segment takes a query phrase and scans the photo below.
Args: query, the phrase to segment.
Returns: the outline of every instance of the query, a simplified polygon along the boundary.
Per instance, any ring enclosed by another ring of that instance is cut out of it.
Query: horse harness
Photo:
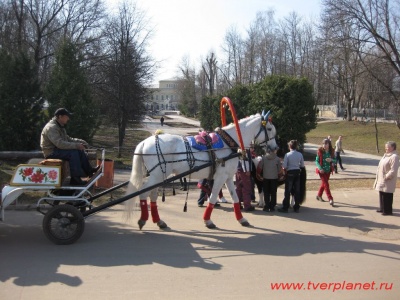
[[[219,162],[216,158],[215,151],[213,151],[212,140],[209,134],[203,135],[209,156],[209,161],[199,160],[201,159],[196,159],[187,138],[185,136],[183,139],[185,146],[186,152],[182,152],[186,154],[186,158],[178,160],[166,160],[164,154],[162,153],[159,141],[159,136],[155,134],[155,141],[156,155],[159,162],[149,170],[147,170],[147,177],[155,169],[159,166],[161,170],[165,175],[166,171],[166,167],[167,163],[172,163],[184,161],[188,161],[189,169],[193,169],[196,161],[207,162],[212,162],[208,179],[212,179],[214,175],[216,170],[216,166],[217,162]],[[233,153],[236,153],[239,146],[236,142],[230,135],[220,128],[219,127],[216,131],[220,136],[223,141],[227,144]],[[224,160],[220,160],[223,167],[224,165]]]
[[[203,135],[204,141],[208,151],[210,160],[206,161],[195,158],[191,147],[186,137],[183,138],[185,144],[186,152],[183,152],[186,154],[186,158],[184,159],[169,161],[166,160],[160,148],[159,139],[158,135],[155,135],[155,142],[156,152],[158,163],[146,172],[148,176],[154,169],[160,166],[162,173],[166,174],[166,167],[167,163],[172,163],[176,162],[187,161],[190,169],[194,167],[196,161],[208,162],[212,162],[208,179],[213,179],[216,170],[216,166],[217,162],[224,166],[225,161],[222,159],[217,161],[214,149],[212,145],[212,139],[208,133]],[[225,131],[221,128],[217,127],[216,132],[221,138],[226,145],[231,149],[232,153],[236,153],[240,147],[236,141]],[[266,139],[268,138],[268,141],[274,139],[269,137],[268,132],[264,124],[262,124],[259,131],[255,137],[256,139],[264,129]],[[260,144],[268,142],[266,140]]]
[[[271,129],[267,129],[265,124],[263,127],[263,124],[260,128],[260,129],[257,134],[256,133],[255,139],[259,136],[262,131],[264,131],[265,135],[265,140],[259,144],[261,145],[265,143],[266,144],[271,140],[275,138],[275,137],[270,138],[268,132],[272,130],[272,127]]]

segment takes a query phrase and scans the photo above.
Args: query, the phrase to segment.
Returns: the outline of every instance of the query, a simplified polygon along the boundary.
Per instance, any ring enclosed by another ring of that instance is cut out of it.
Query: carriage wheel
[[[83,234],[85,222],[82,213],[76,208],[70,205],[56,205],[47,212],[44,217],[42,226],[45,234],[48,239],[54,243],[60,245],[66,245],[71,244],[78,240],[81,236]]]

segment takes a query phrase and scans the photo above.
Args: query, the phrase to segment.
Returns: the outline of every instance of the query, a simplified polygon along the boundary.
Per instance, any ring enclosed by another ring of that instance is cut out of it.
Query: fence
[[[377,109],[376,111],[373,109],[351,108],[351,116],[359,118],[365,117],[368,119],[374,118],[376,112],[376,117],[381,119],[390,120],[397,120],[396,116],[391,110],[387,109]],[[343,107],[339,108],[335,105],[317,105],[318,117],[334,118],[336,117],[343,118],[346,108]],[[365,109],[365,115],[363,114]]]

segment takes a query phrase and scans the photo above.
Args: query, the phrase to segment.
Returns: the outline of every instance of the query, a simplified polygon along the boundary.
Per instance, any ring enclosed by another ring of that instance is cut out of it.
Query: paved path
[[[158,203],[161,218],[170,226],[167,230],[160,230],[150,220],[141,231],[137,228],[138,211],[134,215],[133,220],[124,221],[122,204],[85,219],[85,233],[75,244],[67,246],[55,246],[45,238],[41,226],[43,216],[35,211],[7,210],[5,222],[0,223],[0,299],[42,300],[53,299],[68,300],[76,298],[100,299],[226,299],[400,299],[399,271],[400,267],[400,193],[394,193],[394,216],[386,216],[376,213],[377,193],[371,190],[345,190],[335,191],[336,207],[314,200],[314,193],[310,192],[299,214],[291,212],[287,214],[266,213],[259,209],[253,212],[244,214],[252,226],[242,228],[235,219],[231,202],[213,210],[212,219],[219,228],[212,230],[206,229],[202,221],[203,209],[196,206],[198,190],[189,190],[187,213],[182,211],[187,194],[178,190],[178,195],[167,197],[166,201]],[[377,158],[360,156],[347,151],[343,161],[348,170],[336,176],[365,176],[373,174]],[[275,290],[273,284],[297,284],[297,290]],[[278,200],[283,198],[283,189],[278,189]],[[305,146],[313,152],[312,145]]]
[[[382,156],[370,155],[352,151],[345,150],[345,155],[341,154],[343,167],[345,168],[345,171],[338,170],[338,173],[331,176],[332,179],[345,179],[368,178],[375,178],[377,167]],[[319,176],[315,172],[316,165],[314,161],[307,161],[306,166],[308,179],[319,179]],[[316,155],[319,145],[312,144],[306,143],[304,149],[305,152],[314,154]]]

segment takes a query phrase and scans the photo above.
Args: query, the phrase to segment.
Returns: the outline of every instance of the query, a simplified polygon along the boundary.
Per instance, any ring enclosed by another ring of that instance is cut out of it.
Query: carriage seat
[[[43,159],[45,160],[41,160],[38,164],[48,166],[61,166],[61,181],[63,184],[64,185],[68,183],[69,181],[70,173],[69,162],[65,160],[57,159]]]
[[[192,136],[188,136],[187,139],[189,142],[190,146],[198,150],[203,151],[208,149],[207,144],[210,144],[212,148],[216,149],[224,147],[223,146],[223,142],[221,138],[218,134],[213,132],[213,133],[208,134],[207,132],[203,131],[198,134],[199,135]],[[208,138],[209,142],[207,140]]]

